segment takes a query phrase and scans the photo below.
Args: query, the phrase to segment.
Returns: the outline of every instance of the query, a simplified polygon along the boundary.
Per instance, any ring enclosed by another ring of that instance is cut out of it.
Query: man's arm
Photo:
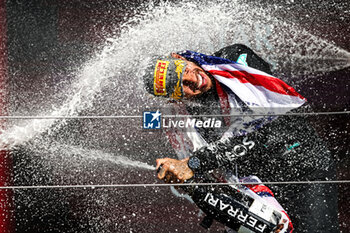
[[[210,144],[206,147],[204,147],[193,153],[190,157],[188,161],[188,166],[195,172],[201,172],[211,170],[222,167],[226,167],[232,165],[232,162],[243,159],[247,159],[251,158],[255,154],[260,153],[261,148],[259,143],[256,139],[256,133],[252,133],[248,135],[231,138],[229,138],[224,141],[220,140]]]
[[[257,138],[257,132],[248,135],[230,138],[224,141],[220,140],[210,144],[194,152],[193,155],[188,158],[182,160],[178,160],[169,158],[157,159],[157,170],[160,166],[161,168],[158,174],[158,178],[170,183],[181,183],[188,179],[192,178],[194,174],[212,170],[216,168],[230,166],[233,161],[244,159],[251,159],[255,155],[262,153],[263,148],[256,138]]]

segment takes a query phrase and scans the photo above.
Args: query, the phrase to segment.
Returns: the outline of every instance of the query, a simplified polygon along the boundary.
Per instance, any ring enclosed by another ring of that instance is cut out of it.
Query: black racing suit
[[[191,157],[197,157],[200,162],[198,169],[194,169],[194,173],[212,170],[216,168],[232,168],[233,164],[237,164],[240,176],[256,175],[263,181],[297,181],[336,180],[335,165],[330,152],[314,130],[303,116],[281,116],[257,130],[244,136],[234,137],[224,141],[219,141],[220,135],[211,130],[201,128],[199,132],[207,141],[211,142],[209,146],[194,152]],[[337,189],[335,185],[323,184],[285,184],[270,186],[277,199],[286,210],[294,225],[294,233],[303,232],[325,232],[329,233],[338,232],[337,205]],[[243,45],[232,45],[217,52],[213,55],[236,61],[239,55],[246,52],[248,65],[271,74],[269,65],[255,54],[252,50]],[[200,108],[189,108],[189,113],[203,113]],[[300,108],[291,112],[301,112]],[[251,141],[255,143],[252,148]]]

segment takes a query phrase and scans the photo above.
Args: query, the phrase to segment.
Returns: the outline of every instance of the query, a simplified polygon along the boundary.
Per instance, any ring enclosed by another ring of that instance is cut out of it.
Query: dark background
[[[10,104],[13,112],[32,113],[30,106],[37,104],[42,96],[51,96],[52,92],[59,91],[62,77],[69,83],[74,77],[70,76],[71,71],[89,59],[92,54],[104,40],[107,33],[117,35],[119,31],[118,26],[143,10],[140,4],[147,1],[129,1],[53,0],[13,1],[6,1],[8,48]],[[16,232],[198,232],[199,217],[197,208],[185,200],[173,197],[168,188],[130,188],[110,189],[101,188],[97,189],[56,189],[16,190],[15,195],[15,218]],[[14,161],[15,185],[66,184],[80,184],[90,180],[111,183],[155,183],[154,171],[142,171],[134,172],[126,168],[117,168],[112,164],[95,164],[93,168],[83,165],[68,168],[60,165],[52,170],[48,163],[31,157],[31,151],[24,146],[20,146],[12,151]],[[257,4],[276,4],[282,7],[277,10],[281,17],[297,23],[316,35],[334,42],[338,46],[350,52],[349,34],[350,30],[349,3],[342,1],[296,1],[283,3],[271,1],[253,1]],[[315,111],[344,111],[350,109],[350,68],[318,75],[309,82],[296,87],[311,103]],[[328,116],[309,117],[321,136],[328,144],[337,160],[338,180],[350,180],[349,164],[350,124],[349,115],[331,115]],[[350,232],[349,207],[350,184],[339,184],[338,201],[340,226],[343,232]],[[164,139],[159,139],[160,150],[166,151],[169,146]],[[156,138],[165,136],[155,132],[149,139],[151,144],[156,142]],[[81,124],[77,121],[71,121],[68,126],[78,130]],[[216,223],[211,232],[222,232],[223,227]],[[147,147],[146,141],[140,143]],[[300,15],[309,15],[309,17],[300,17]]]

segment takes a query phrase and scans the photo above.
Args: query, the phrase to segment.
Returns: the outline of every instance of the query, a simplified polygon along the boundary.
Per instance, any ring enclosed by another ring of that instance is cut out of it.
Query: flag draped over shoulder
[[[281,80],[266,73],[248,66],[243,65],[233,61],[219,57],[211,56],[187,50],[179,54],[188,60],[197,63],[206,71],[211,74],[220,85],[225,89],[229,89],[247,106],[255,113],[277,113],[282,114],[287,112],[302,105],[306,102],[306,99],[297,92],[290,86]]]

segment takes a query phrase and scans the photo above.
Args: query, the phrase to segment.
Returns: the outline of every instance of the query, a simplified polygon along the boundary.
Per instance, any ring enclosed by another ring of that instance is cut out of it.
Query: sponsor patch
[[[245,66],[249,66],[248,65],[246,61],[247,57],[247,54],[242,54],[238,57],[237,62],[237,63],[241,64]]]
[[[174,92],[171,94],[171,98],[176,99],[180,99],[182,98],[181,83],[181,75],[185,66],[185,61],[181,60],[176,60],[174,61],[176,68],[175,72],[177,73],[178,80],[176,86],[174,88]]]
[[[168,61],[158,60],[157,61],[154,73],[154,94],[157,96],[163,96],[167,95],[166,88],[166,75],[169,63]]]

